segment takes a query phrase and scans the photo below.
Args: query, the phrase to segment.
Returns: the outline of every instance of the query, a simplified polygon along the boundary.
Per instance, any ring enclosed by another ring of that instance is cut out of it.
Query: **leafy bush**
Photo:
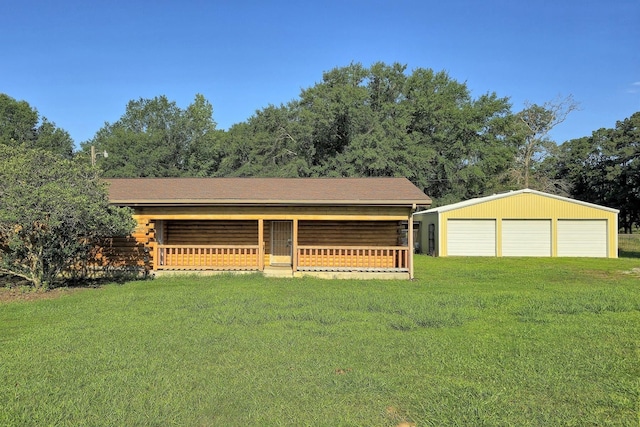
[[[99,180],[95,169],[44,150],[34,150],[0,145],[0,272],[24,278],[37,288],[48,287],[78,260],[87,257],[93,242],[104,237],[130,234],[135,226],[130,210],[109,206],[106,184]]]

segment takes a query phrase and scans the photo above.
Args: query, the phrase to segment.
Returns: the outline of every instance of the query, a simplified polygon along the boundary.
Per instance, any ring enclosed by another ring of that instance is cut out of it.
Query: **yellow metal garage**
[[[420,251],[437,256],[510,256],[617,257],[618,210],[530,189],[523,189],[460,202],[415,213],[414,220],[420,223],[418,242]]]

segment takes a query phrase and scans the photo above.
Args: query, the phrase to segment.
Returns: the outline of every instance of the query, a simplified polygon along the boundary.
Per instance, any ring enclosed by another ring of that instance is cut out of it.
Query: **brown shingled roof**
[[[117,178],[104,180],[109,183],[109,195],[111,203],[119,205],[200,205],[233,204],[276,205],[293,204],[325,204],[409,205],[430,206],[432,200],[405,178]]]

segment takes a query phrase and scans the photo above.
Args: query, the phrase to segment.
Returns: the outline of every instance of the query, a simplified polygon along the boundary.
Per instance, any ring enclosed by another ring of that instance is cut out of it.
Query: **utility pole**
[[[92,166],[95,166],[96,165],[96,161],[97,155],[101,155],[105,158],[109,157],[108,156],[108,154],[106,150],[101,153],[96,153],[95,146],[92,145],[91,148],[91,162]]]

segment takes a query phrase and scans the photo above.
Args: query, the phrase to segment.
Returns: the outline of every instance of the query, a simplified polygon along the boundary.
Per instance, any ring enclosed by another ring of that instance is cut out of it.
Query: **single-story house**
[[[173,271],[261,271],[291,276],[310,274],[331,277],[370,277],[413,278],[413,211],[430,206],[432,200],[405,178],[134,178],[130,179],[108,179],[110,202],[114,205],[132,207],[139,228],[127,239],[114,239],[104,249],[104,258],[117,259],[120,264],[141,267],[154,273]]]
[[[439,256],[532,256],[555,257],[617,257],[618,237],[618,210],[529,189],[524,189],[464,201],[415,213],[414,218],[419,224],[418,248],[421,252]]]

